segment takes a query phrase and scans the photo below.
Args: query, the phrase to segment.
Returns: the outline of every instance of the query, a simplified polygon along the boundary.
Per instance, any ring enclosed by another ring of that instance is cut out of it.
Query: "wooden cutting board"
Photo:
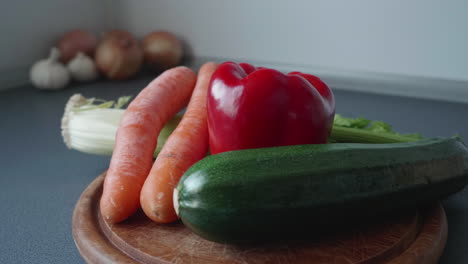
[[[447,222],[443,207],[438,203],[429,208],[397,215],[381,220],[367,223],[345,231],[337,232],[330,231],[328,235],[318,238],[312,238],[308,241],[293,241],[253,246],[235,246],[211,242],[197,236],[179,222],[167,225],[158,224],[151,221],[140,211],[129,219],[119,224],[109,225],[103,221],[99,212],[99,202],[102,192],[102,185],[105,174],[102,174],[87,187],[76,204],[72,221],[74,240],[83,258],[89,263],[279,263],[283,264],[294,263],[326,263],[343,264],[366,263],[418,264],[437,263],[446,243],[447,233]]]

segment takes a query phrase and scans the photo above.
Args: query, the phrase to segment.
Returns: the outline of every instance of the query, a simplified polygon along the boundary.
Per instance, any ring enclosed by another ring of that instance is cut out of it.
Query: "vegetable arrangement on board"
[[[130,98],[122,98],[117,103],[87,99],[77,94],[69,100],[62,122],[62,132],[67,146],[85,152],[100,154],[112,154],[100,204],[101,214],[106,222],[117,223],[129,218],[140,206],[149,218],[160,223],[170,223],[180,218],[187,227],[206,239],[223,242],[247,242],[264,238],[280,230],[286,236],[311,227],[311,223],[320,228],[334,222],[368,212],[379,212],[416,207],[443,198],[464,188],[468,181],[468,149],[459,137],[426,139],[418,134],[398,134],[386,122],[347,118],[335,113],[335,103],[332,91],[317,76],[296,72],[286,74],[270,69],[229,62],[219,64],[208,62],[196,74],[186,67],[176,67],[165,71],[140,92],[126,110],[120,109]],[[96,130],[83,130],[85,122],[96,122]],[[185,114],[177,114],[188,102]],[[165,143],[156,147],[158,139],[166,139]],[[289,229],[281,228],[286,223],[295,228]]]

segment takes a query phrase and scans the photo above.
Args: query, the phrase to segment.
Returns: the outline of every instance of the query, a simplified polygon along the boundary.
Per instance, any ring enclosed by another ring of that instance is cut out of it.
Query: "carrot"
[[[161,223],[168,223],[177,220],[178,218],[173,206],[173,191],[184,172],[192,165],[206,156],[208,150],[209,144],[207,121],[207,108],[206,110],[208,88],[211,77],[218,65],[212,61],[203,65],[199,71],[196,85],[185,114],[179,124],[167,140],[160,153],[156,159],[142,189],[140,197],[140,203],[145,214],[154,221]]]
[[[107,222],[115,223],[125,220],[140,208],[139,199],[141,189],[153,163],[153,153],[156,147],[158,135],[167,121],[188,103],[196,82],[196,74],[187,67],[180,66],[164,72],[145,87],[129,105],[120,122],[116,137],[116,142],[104,183],[102,196],[100,202],[100,208],[102,216]]]

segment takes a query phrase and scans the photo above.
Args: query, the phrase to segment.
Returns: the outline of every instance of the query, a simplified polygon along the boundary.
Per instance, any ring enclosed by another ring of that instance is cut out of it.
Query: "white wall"
[[[322,0],[318,1],[304,0],[257,0],[253,1],[189,0],[141,0],[137,1],[115,0],[113,4],[116,26],[129,30],[141,37],[150,31],[163,29],[173,31],[188,42],[195,56],[255,62],[265,65],[275,65],[284,69],[310,69],[330,78],[330,82],[346,86],[340,88],[426,97],[468,102],[468,0],[411,0],[372,0],[350,1]]]
[[[329,0],[315,1],[306,0],[278,1],[267,0],[245,1],[181,0],[142,0],[136,1],[120,0],[115,2],[118,25],[141,35],[155,29],[166,29],[174,31],[187,40],[193,48],[194,53],[199,56],[220,57],[316,66],[337,69],[347,69],[468,80],[468,1],[464,0],[439,1],[435,0],[402,0],[386,1],[382,0],[338,1]]]
[[[217,60],[228,60],[245,61],[286,70],[302,70],[317,74],[339,88],[468,102],[468,0],[395,0],[391,1],[383,0],[340,1],[334,0],[241,0],[237,1],[219,0],[85,0],[81,1],[65,0],[47,0],[39,1],[18,0],[2,4],[0,15],[5,23],[0,23],[0,32],[4,39],[0,43],[0,73],[10,69],[10,74],[0,74],[0,90],[3,86],[1,78],[15,78],[18,72],[24,75],[25,71],[11,70],[29,65],[35,60],[46,55],[48,49],[61,33],[74,27],[82,27],[98,32],[112,27],[129,30],[140,37],[153,30],[168,30],[177,34],[189,44],[192,53],[199,58],[213,58]]]
[[[14,1],[2,1],[0,4],[0,15],[1,19],[0,28],[0,90],[23,83],[27,80],[27,76],[30,65],[37,60],[47,56],[50,49],[64,32],[76,28],[81,28],[89,30],[95,33],[101,33],[108,24],[106,19],[105,2],[98,0],[43,0],[39,1],[35,0],[16,0]]]

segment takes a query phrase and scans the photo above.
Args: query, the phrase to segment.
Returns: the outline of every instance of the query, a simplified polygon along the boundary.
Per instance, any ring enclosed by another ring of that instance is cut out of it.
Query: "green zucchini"
[[[209,240],[221,242],[248,242],[322,230],[331,225],[337,225],[365,216],[415,208],[439,200],[464,188],[468,180],[468,150],[461,140],[455,137],[428,139],[408,143],[374,144],[343,143],[314,145],[302,145],[233,151],[209,156],[195,164],[185,173],[174,192],[174,205],[183,223],[197,234]]]

